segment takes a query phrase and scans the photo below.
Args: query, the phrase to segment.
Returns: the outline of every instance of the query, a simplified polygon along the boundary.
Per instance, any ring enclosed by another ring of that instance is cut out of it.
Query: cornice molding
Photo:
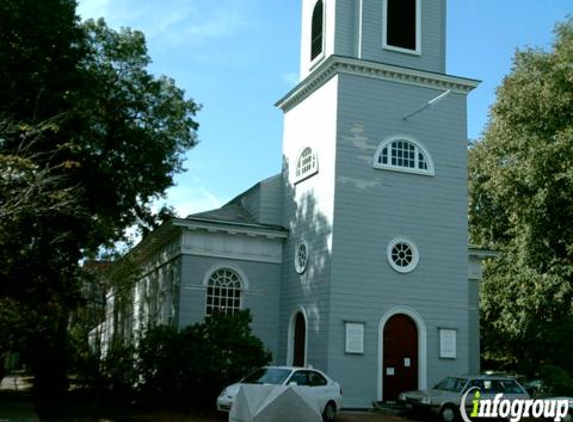
[[[174,219],[173,222],[174,226],[181,227],[190,230],[197,230],[211,232],[222,232],[233,235],[237,235],[238,234],[253,237],[261,236],[270,239],[283,239],[288,237],[288,232],[286,229],[265,227],[257,225],[219,221],[214,221],[206,219],[188,219]]]
[[[478,86],[481,81],[414,69],[395,66],[380,63],[333,55],[323,62],[319,67],[274,105],[285,111],[290,110],[318,88],[323,85],[334,76],[340,74],[350,74],[418,86],[443,90],[450,90],[457,93],[466,94]]]

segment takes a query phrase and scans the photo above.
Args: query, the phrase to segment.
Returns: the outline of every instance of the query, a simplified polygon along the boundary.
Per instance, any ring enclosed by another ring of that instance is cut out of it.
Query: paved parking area
[[[336,421],[341,422],[415,422],[407,418],[400,416],[387,414],[368,412],[351,412],[341,411],[337,416]]]
[[[111,418],[106,418],[104,422],[224,422],[227,420],[220,415],[205,415],[175,414],[168,412],[162,412],[153,414],[135,415],[131,417]],[[40,420],[34,411],[31,402],[25,399],[16,399],[12,398],[11,400],[0,400],[0,422],[40,422]],[[337,416],[335,422],[414,422],[406,418],[392,415],[368,412],[346,411],[342,411]],[[87,419],[80,417],[67,417],[61,420],[68,422],[93,422],[94,420],[101,421],[101,419]]]
[[[165,413],[155,413],[157,414],[140,415],[134,418],[133,422],[219,422],[224,422],[227,420],[220,415],[211,415],[195,416],[186,414],[177,415]],[[336,415],[335,422],[417,422],[403,417],[394,415],[370,412],[362,411],[342,411]]]

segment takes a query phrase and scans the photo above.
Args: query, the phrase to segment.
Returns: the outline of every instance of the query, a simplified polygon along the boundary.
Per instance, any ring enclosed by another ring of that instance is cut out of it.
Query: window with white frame
[[[312,17],[311,36],[311,61],[320,56],[323,51],[324,33],[324,5],[323,0],[318,0],[315,5],[313,11]]]
[[[295,260],[294,262],[296,271],[300,274],[304,273],[307,267],[309,256],[309,250],[307,242],[303,238],[297,242],[295,249]]]
[[[226,268],[221,268],[212,273],[207,283],[206,306],[206,315],[211,315],[217,313],[223,313],[229,315],[235,314],[241,307],[242,282],[240,276],[233,270]]]
[[[384,27],[383,36],[384,48],[391,49],[407,53],[421,54],[421,21],[421,9],[420,0],[384,0]]]
[[[379,146],[374,157],[373,167],[375,168],[429,175],[434,175],[434,166],[430,155],[423,145],[413,139],[399,136],[389,138],[382,142]]]
[[[387,253],[387,258],[390,265],[395,271],[402,273],[407,273],[413,271],[419,263],[419,253],[415,244],[408,240],[403,238],[395,238],[388,244]]]
[[[308,178],[318,172],[318,161],[317,156],[314,150],[309,147],[307,147],[302,150],[297,160],[295,179],[295,183],[299,182]]]

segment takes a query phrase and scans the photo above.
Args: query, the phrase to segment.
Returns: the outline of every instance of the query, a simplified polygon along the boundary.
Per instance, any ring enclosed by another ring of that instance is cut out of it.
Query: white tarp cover
[[[234,399],[229,418],[229,422],[322,422],[321,412],[316,402],[301,393],[301,389],[306,388],[294,385],[287,386],[243,384]]]

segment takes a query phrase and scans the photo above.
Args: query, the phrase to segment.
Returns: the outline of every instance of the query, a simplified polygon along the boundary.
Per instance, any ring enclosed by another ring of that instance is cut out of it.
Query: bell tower
[[[445,18],[446,4],[444,0],[303,0],[301,46],[301,63],[300,74],[302,80],[324,59],[332,55],[359,59],[440,73],[445,73]]]
[[[479,372],[479,332],[476,289],[468,281],[467,177],[467,96],[479,81],[445,74],[446,0],[302,0],[302,28],[299,84],[276,104],[284,111],[283,157],[284,225],[290,229],[283,250],[281,319],[282,361],[292,365],[298,346],[301,351],[298,363],[323,369],[344,386],[346,407],[368,407],[372,401],[395,400],[401,391],[427,388],[444,374]],[[296,338],[298,320],[304,322],[304,334]]]

